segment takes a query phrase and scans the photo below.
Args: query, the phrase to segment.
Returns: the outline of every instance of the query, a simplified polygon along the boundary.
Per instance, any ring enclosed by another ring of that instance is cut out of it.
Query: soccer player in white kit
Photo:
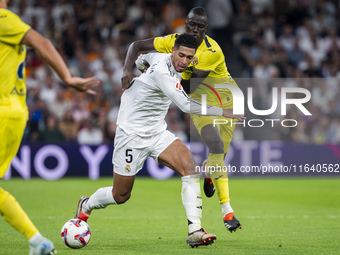
[[[215,234],[209,234],[201,227],[202,203],[199,180],[199,173],[195,173],[197,164],[189,150],[177,137],[166,129],[165,117],[172,101],[184,112],[195,114],[201,114],[201,104],[189,98],[180,85],[182,74],[194,57],[197,47],[197,40],[192,35],[182,34],[177,38],[171,54],[163,54],[157,62],[146,58],[153,58],[152,54],[144,55],[149,63],[154,63],[139,77],[134,79],[129,88],[123,93],[118,118],[113,157],[114,173],[113,186],[98,189],[90,198],[84,196],[79,199],[77,211],[75,217],[87,221],[92,210],[106,207],[111,204],[122,204],[130,198],[135,176],[142,167],[144,162],[150,155],[155,161],[172,169],[181,176],[182,184],[182,200],[188,220],[189,233],[186,242],[190,247],[211,244],[216,240]],[[207,105],[207,115],[223,116],[240,120],[245,118],[241,115],[232,115],[232,109],[224,109]]]

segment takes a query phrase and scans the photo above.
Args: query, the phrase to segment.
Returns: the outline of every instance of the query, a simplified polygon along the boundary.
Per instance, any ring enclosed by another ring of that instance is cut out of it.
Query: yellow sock
[[[207,164],[208,169],[210,169],[210,175],[216,190],[219,200],[220,204],[224,204],[230,201],[229,195],[228,176],[226,169],[226,167],[224,161],[224,154],[215,154],[209,153]]]
[[[0,188],[0,213],[8,223],[9,223],[20,232],[25,235],[28,240],[35,234],[39,232],[38,231],[21,207],[19,204],[11,194],[4,190],[5,189]]]
[[[228,178],[226,178],[222,177],[217,180],[216,179],[212,179],[214,185],[217,192],[217,193],[219,199],[219,203],[222,204],[228,203],[230,200],[229,195]]]

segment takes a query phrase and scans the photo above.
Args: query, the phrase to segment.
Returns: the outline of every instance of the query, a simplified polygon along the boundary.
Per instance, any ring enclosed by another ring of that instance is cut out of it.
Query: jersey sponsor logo
[[[215,51],[217,50],[208,49],[208,51],[211,51],[213,53],[217,52]]]
[[[127,173],[131,172],[131,168],[130,165],[127,164],[125,168],[125,170]]]
[[[194,57],[192,61],[193,65],[197,65],[198,63],[198,57]]]
[[[23,92],[23,88],[22,88],[18,91],[16,87],[14,87],[10,93],[10,95],[14,95],[25,96],[26,94],[27,93]]]
[[[181,91],[182,89],[182,87],[180,83],[176,83],[176,88]]]
[[[161,36],[161,38],[166,39],[168,37],[166,36]]]

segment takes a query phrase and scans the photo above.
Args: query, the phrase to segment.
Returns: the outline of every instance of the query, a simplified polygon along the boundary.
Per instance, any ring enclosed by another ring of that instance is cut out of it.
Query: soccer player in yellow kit
[[[65,84],[78,90],[93,94],[91,88],[98,85],[99,81],[95,77],[84,79],[77,77],[71,77],[66,65],[59,54],[49,40],[40,35],[28,25],[21,21],[19,17],[7,9],[8,0],[0,0],[0,141],[0,178],[2,178],[7,170],[11,161],[16,154],[19,147],[28,118],[28,111],[26,103],[25,67],[26,45],[35,48],[41,57],[54,69]],[[29,242],[29,255],[53,254],[55,250],[52,242],[41,235],[19,204],[11,194],[0,187],[0,213],[4,218],[8,222],[21,233],[25,235]]]
[[[211,94],[212,96],[207,96],[207,104],[229,109],[233,107],[233,98],[231,92],[226,89],[215,89],[213,84],[223,84],[237,85],[227,70],[225,58],[221,49],[217,43],[211,38],[205,34],[208,24],[208,16],[205,10],[201,7],[195,7],[188,14],[185,25],[186,32],[192,35],[198,40],[199,47],[192,62],[182,75],[182,86],[188,90],[188,81],[190,78],[206,78],[194,91],[189,97],[201,102],[201,94]],[[204,169],[221,167],[225,166],[224,159],[232,139],[232,135],[235,125],[213,125],[216,117],[191,115],[193,122],[199,133],[209,148],[209,154],[208,158],[203,164]],[[218,172],[210,173],[207,170],[204,182],[204,191],[207,197],[211,197],[216,189],[222,211],[223,220],[226,227],[230,232],[235,231],[241,227],[241,223],[235,218],[233,210],[230,205],[228,177],[226,172]],[[129,48],[125,62],[122,83],[123,89],[126,89],[133,78],[132,67],[135,59],[140,51],[156,50],[165,53],[170,53],[175,41],[177,34],[170,35],[133,42]],[[229,124],[231,119],[227,119]],[[217,117],[224,119],[223,117]]]

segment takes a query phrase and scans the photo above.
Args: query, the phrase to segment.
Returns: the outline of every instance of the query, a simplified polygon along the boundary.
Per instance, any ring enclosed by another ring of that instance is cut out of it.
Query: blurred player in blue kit
[[[77,77],[71,77],[66,65],[59,54],[49,40],[43,37],[28,25],[21,21],[19,17],[7,9],[8,0],[0,0],[0,141],[0,179],[4,176],[13,158],[16,154],[22,139],[28,116],[28,111],[26,103],[25,67],[26,45],[34,48],[39,54],[57,73],[64,83],[66,85],[75,89],[93,94],[91,88],[99,84],[95,77],[84,79]],[[48,254],[53,254],[55,251],[53,243],[49,240],[41,235],[37,229],[12,195],[4,189],[0,188],[0,213],[4,218],[8,222],[21,233],[25,235],[29,243],[29,254],[33,255]]]

